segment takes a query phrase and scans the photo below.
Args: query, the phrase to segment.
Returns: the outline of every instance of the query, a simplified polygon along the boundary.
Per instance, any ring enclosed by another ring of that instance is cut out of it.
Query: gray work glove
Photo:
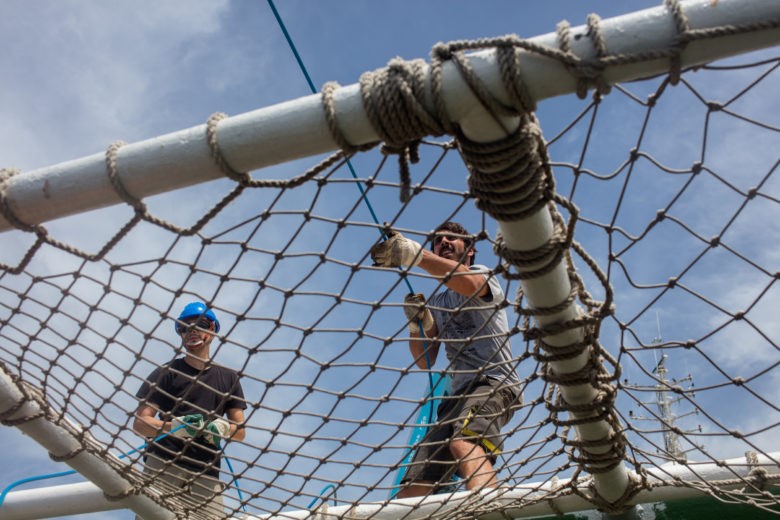
[[[430,310],[425,305],[426,297],[422,294],[419,293],[415,294],[409,294],[405,297],[404,304],[404,313],[409,322],[409,327],[410,331],[420,333],[419,323],[422,322],[423,330],[426,331],[431,329],[434,324],[434,319]]]
[[[375,266],[384,267],[396,267],[405,266],[412,267],[418,265],[422,258],[422,247],[418,242],[408,239],[398,232],[390,231],[386,240],[377,244],[372,247],[370,253]]]

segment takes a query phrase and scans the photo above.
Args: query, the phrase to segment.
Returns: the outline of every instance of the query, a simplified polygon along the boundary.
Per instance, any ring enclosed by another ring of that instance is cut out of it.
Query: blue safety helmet
[[[211,321],[215,324],[215,328],[214,332],[218,333],[220,329],[220,324],[215,314],[211,309],[207,308],[205,304],[201,302],[193,302],[186,305],[180,314],[175,325],[176,334],[180,334],[186,330],[186,326],[179,322],[181,322],[191,318],[197,318],[204,317]]]

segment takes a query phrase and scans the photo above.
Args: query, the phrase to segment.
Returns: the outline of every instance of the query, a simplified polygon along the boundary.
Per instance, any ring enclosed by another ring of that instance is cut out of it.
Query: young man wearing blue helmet
[[[136,413],[133,429],[141,436],[156,439],[150,442],[145,457],[145,474],[154,475],[154,483],[165,492],[173,492],[182,497],[188,510],[195,511],[210,518],[221,518],[225,516],[222,495],[224,486],[219,479],[222,440],[241,440],[245,438],[244,411],[247,407],[238,374],[234,371],[211,362],[210,346],[220,327],[216,314],[202,302],[194,302],[185,306],[174,325],[186,352],[184,357],[177,358],[155,369],[142,384],[136,395],[140,403]]]

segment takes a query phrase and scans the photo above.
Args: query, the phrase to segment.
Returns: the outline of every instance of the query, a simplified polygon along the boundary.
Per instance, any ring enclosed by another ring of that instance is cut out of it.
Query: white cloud
[[[0,133],[5,143],[14,143],[4,161],[23,168],[36,167],[97,151],[111,140],[120,138],[133,140],[146,135],[149,120],[155,121],[155,113],[149,108],[164,101],[184,78],[179,78],[188,72],[182,57],[198,48],[196,42],[214,35],[220,28],[221,16],[228,6],[226,1],[202,2],[77,2],[71,1],[30,8],[29,2],[4,2],[0,22],[4,40],[15,45],[5,45],[0,64],[13,80],[5,83],[0,102],[4,117],[0,125]]]

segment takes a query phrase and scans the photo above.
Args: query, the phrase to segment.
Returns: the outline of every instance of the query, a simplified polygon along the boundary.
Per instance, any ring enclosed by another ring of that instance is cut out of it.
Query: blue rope
[[[307,509],[311,509],[317,501],[321,499],[323,495],[329,488],[333,488],[333,502],[335,506],[337,503],[336,498],[336,487],[332,484],[328,484],[321,490],[318,496],[313,499],[307,507]]]
[[[225,455],[223,450],[223,454],[231,474],[233,475],[233,479],[235,483],[236,488],[241,507],[244,512],[246,512],[245,502],[244,504],[243,495],[239,483],[239,479],[236,475],[232,465],[230,461],[230,458]]]
[[[316,94],[318,92],[298,51],[279,13],[274,4],[273,0],[267,0],[268,4],[271,9],[278,24],[283,33],[288,44],[303,74],[312,93]],[[376,225],[378,225],[379,221],[373,208],[365,193],[362,183],[356,183],[357,186]],[[347,166],[353,178],[357,181],[358,177],[350,161],[347,159]],[[410,283],[407,281],[410,292],[413,292]],[[384,235],[380,228],[380,234]]]
[[[0,495],[0,506],[1,508],[7,495],[12,489],[26,483],[42,480],[61,477],[77,473],[76,469],[66,471],[24,478],[16,481],[5,487]],[[147,447],[150,443],[160,440],[187,425],[182,424],[166,433],[160,435],[156,437],[151,441],[143,444],[136,448],[132,449],[127,454],[120,454],[118,458],[121,459],[138,452]],[[241,491],[238,485],[239,480],[235,475],[229,459],[225,454],[225,458],[236,483],[236,487],[240,501],[243,497]],[[242,509],[244,507],[242,502]]]
[[[8,492],[15,487],[27,483],[39,480],[54,478],[75,474],[77,470],[70,470],[61,472],[25,478],[18,480],[6,486],[0,495],[0,505],[1,507]],[[146,447],[150,443],[145,443],[136,449],[131,450],[129,453],[120,455],[120,459],[124,458]],[[156,441],[170,434],[168,433],[161,435],[154,439]],[[181,425],[170,432],[171,433],[185,426],[186,425]]]
[[[61,477],[77,473],[75,469],[61,472],[25,478],[16,481],[6,486],[0,495],[0,507],[1,507],[8,492],[15,487],[27,483],[35,481]],[[126,454],[122,454],[117,458],[121,459],[126,457],[143,449],[151,443],[147,442],[132,450]],[[168,432],[160,435],[155,438],[151,442],[157,441],[186,426],[183,424]]]
[[[299,53],[279,13],[274,4],[273,0],[267,0],[270,7],[301,70],[313,94],[318,92]],[[379,221],[373,207],[368,198],[361,183],[357,183],[357,186],[360,191],[362,198],[365,202],[375,224],[379,225]],[[430,371],[431,364],[429,359],[427,342],[423,340],[426,359],[426,365],[429,371],[429,381],[430,391],[433,392],[433,380]],[[347,165],[354,179],[358,179],[357,175],[349,159]],[[414,293],[413,288],[408,278],[404,278],[406,284],[410,293]],[[420,330],[423,330],[422,325],[420,322]],[[380,229],[380,233],[384,236],[383,232]]]
[[[25,478],[18,480],[7,486],[0,494],[0,507],[1,507],[9,491],[15,487],[27,483],[35,481],[40,480],[65,476],[76,473],[76,470],[70,470],[57,473],[50,474]]]
[[[312,93],[317,93],[317,90],[305,65],[275,5],[273,0],[266,0],[271,9],[278,24],[296,60],[300,69],[303,74]],[[428,349],[429,345],[425,339],[424,332],[421,336],[423,344],[429,384],[428,396],[433,396],[435,390],[434,388],[433,375],[431,372],[431,364]],[[379,220],[364,190],[362,183],[358,182],[356,185],[372,217],[375,224],[379,225]],[[351,163],[348,159],[346,163],[353,178],[357,181],[358,177]],[[434,408],[431,401],[428,425],[433,421]],[[414,293],[413,287],[406,276],[404,280],[410,293]],[[422,323],[420,320],[419,325],[420,330],[423,331]],[[384,238],[384,233],[380,228],[380,233]],[[314,503],[318,499],[315,499],[309,507]]]

